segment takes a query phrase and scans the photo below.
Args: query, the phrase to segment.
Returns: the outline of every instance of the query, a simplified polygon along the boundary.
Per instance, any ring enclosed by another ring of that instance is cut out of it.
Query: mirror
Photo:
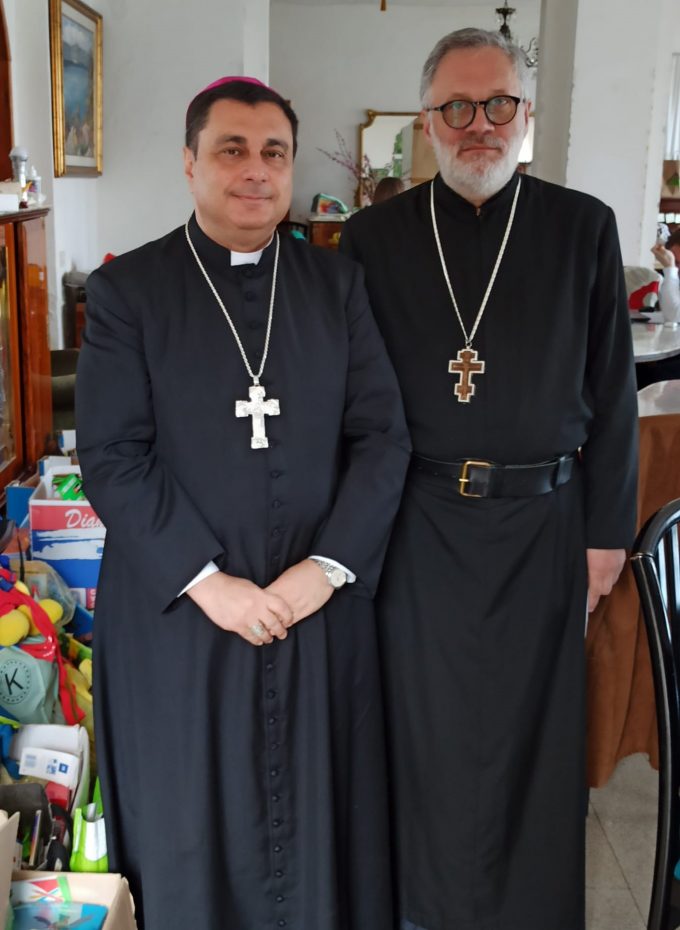
[[[384,112],[368,109],[366,122],[359,126],[359,160],[365,174],[370,176],[373,185],[367,185],[371,190],[382,177],[391,176],[403,178],[408,186],[433,177],[436,172],[436,165],[430,148],[423,136],[422,125],[416,112],[403,111],[397,112]],[[371,200],[364,192],[360,197],[368,197],[360,206]]]

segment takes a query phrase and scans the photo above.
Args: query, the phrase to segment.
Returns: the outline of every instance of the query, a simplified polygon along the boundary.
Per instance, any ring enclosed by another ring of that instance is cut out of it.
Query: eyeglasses
[[[441,112],[444,122],[452,129],[464,129],[471,125],[475,118],[478,107],[483,107],[486,118],[489,122],[495,125],[505,125],[514,119],[519,104],[524,101],[524,98],[508,95],[498,95],[484,101],[454,100],[446,102],[440,106],[426,108],[427,112],[434,111]]]

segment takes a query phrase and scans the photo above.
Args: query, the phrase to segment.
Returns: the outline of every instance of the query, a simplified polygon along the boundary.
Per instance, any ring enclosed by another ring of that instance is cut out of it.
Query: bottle
[[[29,194],[34,202],[39,203],[41,195],[41,178],[38,174],[35,166],[32,166],[28,175],[29,187]]]

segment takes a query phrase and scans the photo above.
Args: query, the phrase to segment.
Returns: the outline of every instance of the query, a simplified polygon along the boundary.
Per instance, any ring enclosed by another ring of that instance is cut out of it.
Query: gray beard
[[[519,153],[524,137],[520,134],[510,142],[504,155],[495,161],[490,161],[481,172],[475,164],[462,162],[451,149],[440,141],[434,134],[431,141],[440,173],[445,184],[465,199],[485,201],[502,189],[511,179],[517,167]]]

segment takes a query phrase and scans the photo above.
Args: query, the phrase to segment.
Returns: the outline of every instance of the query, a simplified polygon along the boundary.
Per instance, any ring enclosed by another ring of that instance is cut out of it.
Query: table
[[[606,783],[620,759],[637,752],[649,754],[651,764],[658,769],[658,745],[656,728],[655,701],[650,659],[645,629],[632,572],[628,562],[609,596],[603,599],[590,617],[586,641],[588,681],[588,785],[598,788]],[[638,490],[638,528],[664,504],[680,495],[680,381],[669,381],[650,385],[638,394],[640,438],[640,472]]]
[[[340,219],[334,217],[330,219],[320,219],[310,216],[308,221],[310,243],[324,248],[337,249],[344,223],[344,219]]]
[[[680,380],[666,380],[649,384],[638,392],[638,414],[639,418],[671,414],[680,414]]]
[[[674,328],[664,326],[660,319],[660,313],[650,313],[650,323],[632,323],[634,359],[636,363],[643,362],[656,361],[680,354],[680,324]]]

